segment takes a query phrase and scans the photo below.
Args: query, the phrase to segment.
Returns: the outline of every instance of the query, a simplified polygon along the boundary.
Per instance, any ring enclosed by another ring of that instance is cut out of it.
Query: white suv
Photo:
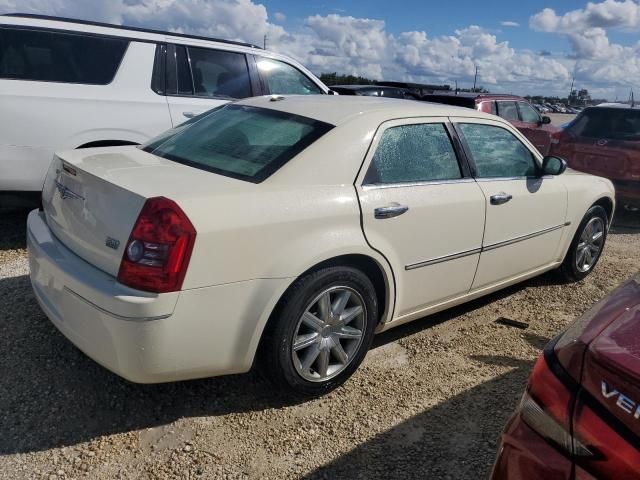
[[[267,94],[326,94],[330,91],[320,80],[296,61],[249,44],[52,17],[16,14],[0,16],[0,114],[3,119],[0,135],[0,206],[16,199],[15,193],[38,195],[54,151],[89,147],[140,144],[200,113],[234,99]]]

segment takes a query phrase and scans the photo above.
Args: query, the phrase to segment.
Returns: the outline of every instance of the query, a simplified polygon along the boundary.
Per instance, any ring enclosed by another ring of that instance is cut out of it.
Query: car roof
[[[14,25],[25,24],[32,24],[37,23],[38,26],[53,28],[63,28],[68,30],[72,30],[74,25],[80,27],[97,27],[111,30],[100,33],[139,38],[145,40],[166,41],[167,36],[173,37],[207,41],[242,46],[262,50],[259,46],[248,43],[202,36],[135,27],[126,26],[90,21],[62,17],[22,13],[10,13],[0,15],[0,20],[8,20]],[[80,28],[79,31],[89,31],[84,28]],[[6,23],[2,21],[0,24]]]
[[[496,120],[495,116],[467,108],[435,103],[412,101],[401,99],[361,96],[315,95],[270,95],[239,100],[236,104],[266,108],[294,114],[328,123],[336,126],[345,123],[355,117],[375,112],[385,120],[414,117],[444,117],[453,116],[482,118]]]
[[[524,98],[516,95],[506,94],[479,93],[469,92],[458,92],[457,94],[453,92],[449,93],[441,92],[435,92],[430,94],[426,94],[425,97],[437,97],[442,98],[455,97],[473,99],[481,100],[484,99],[489,100],[493,99],[512,100],[522,100],[527,101]]]
[[[634,105],[623,103],[616,103],[613,102],[609,103],[604,103],[591,107],[586,107],[589,108],[609,108],[630,109],[640,109],[640,105]]]

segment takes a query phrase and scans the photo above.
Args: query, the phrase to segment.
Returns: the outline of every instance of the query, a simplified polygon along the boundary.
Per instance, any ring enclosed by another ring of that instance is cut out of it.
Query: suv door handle
[[[183,116],[190,119],[194,117],[200,114],[198,112],[186,111],[188,112],[183,112]]]
[[[490,203],[493,205],[500,205],[508,202],[512,199],[512,195],[504,192],[501,192],[497,194],[490,197]]]
[[[374,217],[377,219],[384,219],[396,217],[403,214],[408,211],[409,207],[395,203],[388,206],[375,208],[374,213]]]

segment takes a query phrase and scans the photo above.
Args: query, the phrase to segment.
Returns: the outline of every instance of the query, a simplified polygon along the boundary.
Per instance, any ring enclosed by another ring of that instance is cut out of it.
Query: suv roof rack
[[[236,41],[220,39],[212,37],[199,36],[144,28],[140,27],[134,27],[98,22],[62,17],[35,14],[19,13],[0,14],[0,16],[11,17],[26,18],[55,21],[103,27],[139,32],[166,35],[185,38],[211,41],[261,49],[262,48],[254,44]]]

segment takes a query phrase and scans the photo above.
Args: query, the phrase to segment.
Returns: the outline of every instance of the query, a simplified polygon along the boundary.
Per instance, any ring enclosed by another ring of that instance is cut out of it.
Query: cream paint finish
[[[567,188],[558,178],[546,176],[541,178],[493,179],[478,179],[477,183],[484,193],[486,208],[486,220],[482,245],[485,250],[500,243],[520,240],[510,245],[484,251],[481,256],[473,286],[475,290],[547,265],[554,261],[566,220],[567,200]],[[504,124],[485,120],[456,118],[455,123],[479,123],[504,128]],[[491,205],[491,196],[506,193],[513,197],[509,202],[499,205]],[[534,235],[547,230],[552,230],[540,235],[522,240],[525,236]],[[536,154],[533,158],[541,165],[540,155]],[[524,136],[518,134],[517,138],[526,144]],[[505,129],[515,134],[512,129]]]
[[[556,267],[562,261],[576,229],[588,208],[601,198],[614,199],[610,181],[570,171],[552,180],[568,191],[568,203],[563,218],[558,219],[554,196],[542,196],[533,209],[541,219],[510,217],[495,222],[517,221],[518,230],[494,232],[494,239],[559,222],[572,224],[552,234],[538,236],[528,247],[544,256],[518,272],[500,272],[505,265],[515,263],[514,245],[405,271],[405,266],[482,247],[486,204],[482,188],[475,180],[384,188],[362,187],[362,178],[379,138],[375,132],[392,124],[430,122],[469,116],[467,109],[398,100],[324,96],[313,99],[293,97],[275,103],[266,98],[249,99],[238,103],[286,111],[333,123],[336,127],[261,184],[251,184],[180,165],[130,147],[64,152],[58,156],[79,171],[76,180],[92,187],[75,184],[92,202],[57,213],[68,229],[94,228],[92,235],[125,234],[134,225],[130,212],[93,206],[110,204],[115,195],[136,199],[131,210],[139,210],[141,199],[162,195],[177,201],[199,232],[182,292],[156,295],[121,286],[114,277],[115,262],[123,247],[110,255],[94,252],[87,233],[68,232],[65,238],[54,235],[43,214],[33,211],[28,220],[28,243],[34,288],[40,305],[58,328],[87,354],[120,375],[138,382],[159,382],[247,371],[253,362],[262,333],[278,301],[295,280],[319,263],[349,254],[370,258],[383,272],[386,304],[378,332],[478,297]],[[393,201],[409,205],[409,211],[398,218],[374,220],[373,209]],[[471,286],[479,258],[486,261],[488,279],[485,286]],[[508,123],[475,111],[472,118],[499,124],[522,139]],[[47,201],[44,205],[63,210],[66,202]],[[536,149],[523,139],[532,152]]]
[[[468,292],[471,287],[480,252],[460,258],[418,268],[406,269],[409,265],[480,249],[483,235],[485,211],[483,194],[475,181],[468,179],[450,182],[430,182],[401,185],[377,185],[364,186],[358,181],[358,195],[362,211],[362,221],[365,235],[370,245],[386,257],[395,273],[397,288],[396,311],[398,315],[404,315],[449,298]],[[431,123],[444,124],[448,119],[436,117],[385,122],[378,130],[364,165],[361,178],[365,175],[381,137],[387,129],[401,125]],[[396,204],[407,206],[409,211],[397,217],[384,219],[375,218],[374,209]]]

